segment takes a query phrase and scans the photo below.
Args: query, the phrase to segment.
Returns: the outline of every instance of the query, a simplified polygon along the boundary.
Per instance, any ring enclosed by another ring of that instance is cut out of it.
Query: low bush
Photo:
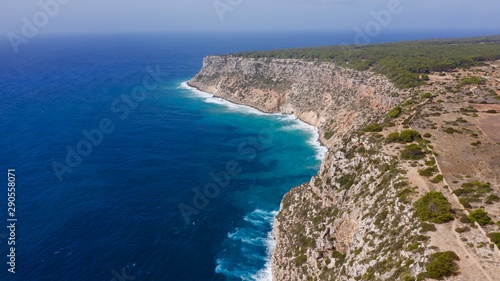
[[[421,137],[420,133],[414,130],[403,130],[400,135],[401,141],[408,143],[416,140],[421,138]]]
[[[382,131],[382,127],[381,125],[376,123],[374,123],[367,125],[363,130],[366,132],[378,132]]]
[[[460,85],[478,85],[483,84],[487,81],[484,78],[476,76],[472,76],[470,77],[466,77],[461,79]]]
[[[436,231],[437,231],[437,230],[434,224],[426,223],[422,223],[421,226],[421,232],[427,232],[432,231],[430,232]]]
[[[469,231],[470,229],[470,228],[466,226],[464,227],[458,227],[454,230],[458,233],[463,233]]]
[[[433,254],[429,257],[429,261],[426,267],[427,272],[429,277],[435,279],[441,279],[444,277],[456,275],[458,272],[458,266],[456,263],[456,261],[460,260],[456,253],[452,251],[447,251],[445,252],[438,252]]]
[[[449,221],[453,219],[451,211],[451,205],[443,194],[435,191],[431,191],[426,194],[421,198],[414,203],[414,208],[415,206],[417,216],[423,221],[427,221],[435,223],[444,223]]]
[[[386,138],[386,142],[389,143],[399,142],[401,141],[400,134],[397,132],[392,132],[394,133],[390,133]]]
[[[433,179],[429,180],[433,183],[438,183],[442,181],[443,181],[443,175],[440,174],[436,175]]]
[[[475,210],[470,212],[468,217],[472,222],[476,222],[480,225],[483,226],[489,224],[493,224],[493,222],[490,217],[489,217],[487,212],[482,209],[477,209]]]
[[[500,201],[500,197],[498,195],[494,194],[489,194],[491,195],[488,195],[486,199],[493,202],[498,202]]]
[[[299,256],[295,259],[296,266],[297,265],[301,265],[305,262],[307,261],[307,256],[303,254]]]
[[[462,198],[464,197],[460,198],[459,199],[459,203],[463,205],[464,207],[465,208],[470,209],[468,208],[472,208],[472,207],[467,198]]]
[[[324,133],[324,138],[328,140],[334,135],[334,133],[330,131]]]
[[[401,157],[406,160],[417,160],[421,159],[425,157],[425,155],[421,148],[418,144],[408,144],[401,152]]]
[[[418,170],[419,175],[429,177],[433,175],[434,173],[438,171],[438,169],[434,166]]]
[[[391,119],[393,119],[399,117],[402,111],[402,108],[399,106],[397,106],[391,110],[387,113],[387,117]]]
[[[487,235],[493,243],[495,243],[500,249],[500,233],[496,232],[494,232],[487,234]]]

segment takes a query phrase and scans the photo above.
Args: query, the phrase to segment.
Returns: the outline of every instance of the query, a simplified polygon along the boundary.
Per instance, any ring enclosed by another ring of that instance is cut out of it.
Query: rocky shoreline
[[[211,56],[204,59],[203,67],[197,75],[187,83],[191,86],[235,103],[251,106],[264,112],[294,114],[301,120],[318,128],[321,142],[329,149],[328,154],[322,164],[319,174],[307,183],[293,189],[284,198],[273,230],[276,241],[276,248],[272,257],[273,280],[302,280],[306,276],[320,276],[322,272],[318,262],[324,254],[343,256],[352,245],[355,234],[360,237],[359,214],[353,217],[351,213],[344,217],[316,216],[315,223],[322,226],[317,229],[313,226],[308,229],[302,229],[307,235],[306,239],[314,240],[315,247],[304,245],[293,250],[293,245],[305,237],[289,235],[294,232],[293,228],[315,218],[310,216],[299,217],[297,213],[301,209],[308,209],[303,205],[318,206],[310,213],[339,212],[339,206],[346,198],[346,192],[335,188],[333,181],[336,176],[342,178],[341,174],[335,174],[336,166],[346,158],[344,151],[364,142],[360,139],[351,139],[352,135],[363,125],[380,119],[391,108],[400,102],[408,93],[397,89],[383,76],[343,68],[327,63],[319,64],[297,60],[264,60],[243,58],[228,56]],[[323,266],[332,269],[330,275],[340,277],[340,269],[335,269],[335,258],[328,257]],[[296,193],[310,201],[306,204],[299,202],[287,203],[295,200]],[[346,213],[350,212],[351,206],[346,206]],[[346,138],[354,142],[345,144]]]

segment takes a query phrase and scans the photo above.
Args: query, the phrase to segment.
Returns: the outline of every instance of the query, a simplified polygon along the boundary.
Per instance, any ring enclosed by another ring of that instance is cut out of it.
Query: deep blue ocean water
[[[333,36],[325,34],[238,35],[152,35],[43,37],[33,39],[15,55],[10,46],[0,45],[0,133],[0,217],[0,280],[30,281],[107,280],[269,280],[269,250],[273,248],[269,233],[282,196],[291,188],[310,179],[319,167],[319,148],[314,142],[314,131],[288,116],[262,114],[250,108],[232,105],[183,86],[200,68],[204,56],[238,51],[335,44],[352,35]],[[16,168],[16,274],[7,273],[7,172],[9,168]]]
[[[294,46],[298,43],[295,38],[257,40],[236,36],[230,38],[144,35],[135,36],[40,38],[23,47],[17,57],[7,48],[2,49],[0,124],[1,133],[0,174],[5,188],[1,193],[0,280],[133,280],[201,280],[265,280],[270,242],[269,237],[273,216],[284,193],[294,186],[308,180],[316,171],[319,165],[313,132],[289,116],[265,115],[253,109],[231,105],[184,87],[182,83],[196,74],[205,55],[252,49]],[[17,180],[16,197],[16,274],[7,273],[7,213],[7,171],[15,167]]]

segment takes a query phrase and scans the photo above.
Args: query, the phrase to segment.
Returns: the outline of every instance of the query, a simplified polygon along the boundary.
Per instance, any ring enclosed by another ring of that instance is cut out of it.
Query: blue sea
[[[262,113],[252,108],[236,105],[190,88],[185,83],[200,70],[203,56],[243,51],[336,44],[353,35],[336,36],[329,34],[140,34],[130,35],[40,36],[21,46],[18,55],[6,44],[0,46],[0,133],[0,211],[0,280],[32,281],[127,280],[270,280],[269,261],[273,246],[271,235],[273,221],[283,195],[293,187],[309,180],[318,170],[324,150],[317,144],[317,131],[290,116]],[[16,190],[15,207],[15,274],[8,272],[9,239],[7,204],[7,169],[15,169]]]
[[[185,83],[199,71],[204,56],[246,50],[297,46],[298,40],[288,35],[282,38],[233,36],[134,35],[51,37],[37,38],[22,47],[16,56],[7,45],[2,48],[0,122],[1,140],[0,160],[1,205],[0,280],[48,280],[270,280],[269,260],[272,247],[271,231],[273,219],[283,195],[293,187],[310,179],[318,169],[323,151],[317,144],[315,130],[290,116],[264,114],[252,108],[232,104],[187,87]],[[8,272],[7,189],[7,171],[10,167],[16,170],[16,226],[15,275]]]

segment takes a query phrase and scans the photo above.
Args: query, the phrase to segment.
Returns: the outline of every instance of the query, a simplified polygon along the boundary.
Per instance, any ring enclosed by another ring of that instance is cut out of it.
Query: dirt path
[[[425,190],[426,192],[431,191],[431,190],[423,178],[418,173],[418,169],[413,167],[409,167],[408,169],[407,176],[408,179],[420,189],[418,190]]]

